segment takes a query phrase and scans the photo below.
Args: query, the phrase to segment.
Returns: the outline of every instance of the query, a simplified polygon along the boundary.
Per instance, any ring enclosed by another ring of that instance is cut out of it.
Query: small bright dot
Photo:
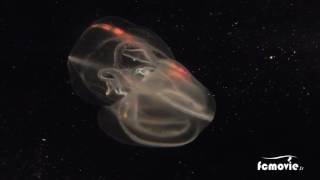
[[[236,21],[232,23],[232,27],[237,26],[239,22],[237,21]]]
[[[40,139],[44,142],[48,140],[45,138]]]
[[[269,56],[269,58],[270,60],[275,59],[275,56]]]

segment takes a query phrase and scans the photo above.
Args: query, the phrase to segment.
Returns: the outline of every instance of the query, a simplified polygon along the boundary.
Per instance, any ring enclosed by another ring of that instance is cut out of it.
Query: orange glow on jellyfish
[[[116,27],[113,29],[113,33],[119,36],[124,34],[124,31],[121,29]]]
[[[134,39],[133,38],[130,34],[127,33],[122,29],[118,27],[113,26],[109,24],[95,24],[90,27],[95,28],[101,28],[103,30],[112,32],[113,34],[120,37],[125,40],[129,42],[133,42]]]
[[[95,27],[100,28],[106,31],[110,31],[112,28],[112,26],[108,24],[96,24],[92,25],[93,28],[97,28]]]
[[[182,67],[181,67],[174,63],[171,63],[170,66],[169,74],[174,77],[179,78],[186,78],[188,77],[188,73],[187,70]]]
[[[107,31],[110,31],[112,28],[112,26],[108,24],[101,24],[101,28]]]

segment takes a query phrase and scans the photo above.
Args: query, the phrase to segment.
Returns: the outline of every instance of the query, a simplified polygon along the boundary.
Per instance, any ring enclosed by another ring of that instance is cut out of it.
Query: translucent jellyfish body
[[[101,107],[98,117],[99,124],[104,132],[121,142],[146,146],[163,147],[171,147],[184,145],[194,140],[205,127],[213,120],[215,113],[215,101],[206,88],[197,80],[191,74],[183,65],[176,61],[170,49],[156,34],[120,18],[111,17],[97,21],[84,32],[72,50],[68,60],[68,66],[70,73],[72,85],[75,91],[85,100]]]

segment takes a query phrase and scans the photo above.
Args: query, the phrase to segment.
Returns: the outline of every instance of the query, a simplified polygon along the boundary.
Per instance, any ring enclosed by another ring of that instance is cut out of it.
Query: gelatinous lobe
[[[76,44],[69,57],[68,66],[74,90],[84,99],[101,107],[98,117],[100,127],[108,134],[121,142],[146,146],[165,147],[172,147],[187,144],[196,138],[201,131],[213,120],[215,113],[215,102],[205,87],[191,75],[185,67],[176,61],[169,47],[155,34],[120,18],[106,18],[96,22],[85,31]]]

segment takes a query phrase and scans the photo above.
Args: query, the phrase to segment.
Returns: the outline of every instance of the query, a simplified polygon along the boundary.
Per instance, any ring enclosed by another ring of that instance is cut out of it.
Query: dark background
[[[57,0],[52,2],[8,1],[0,1],[0,38],[1,44],[0,63],[0,179],[191,179],[256,179],[261,177],[286,176],[291,175],[305,179],[317,166],[313,164],[316,152],[315,122],[319,120],[320,60],[320,4],[302,1],[245,1],[180,1],[114,1],[86,2]],[[79,36],[93,21],[106,16],[118,16],[154,31],[170,46],[178,61],[185,65],[215,96],[217,104],[217,114],[212,124],[193,142],[183,147],[164,149],[138,147],[120,144],[104,134],[98,126],[96,118],[98,108],[83,101],[74,93],[70,85],[66,63],[68,54]],[[287,154],[298,156],[294,161],[304,166],[305,170],[298,172],[258,172],[255,167],[262,156],[278,156]]]

